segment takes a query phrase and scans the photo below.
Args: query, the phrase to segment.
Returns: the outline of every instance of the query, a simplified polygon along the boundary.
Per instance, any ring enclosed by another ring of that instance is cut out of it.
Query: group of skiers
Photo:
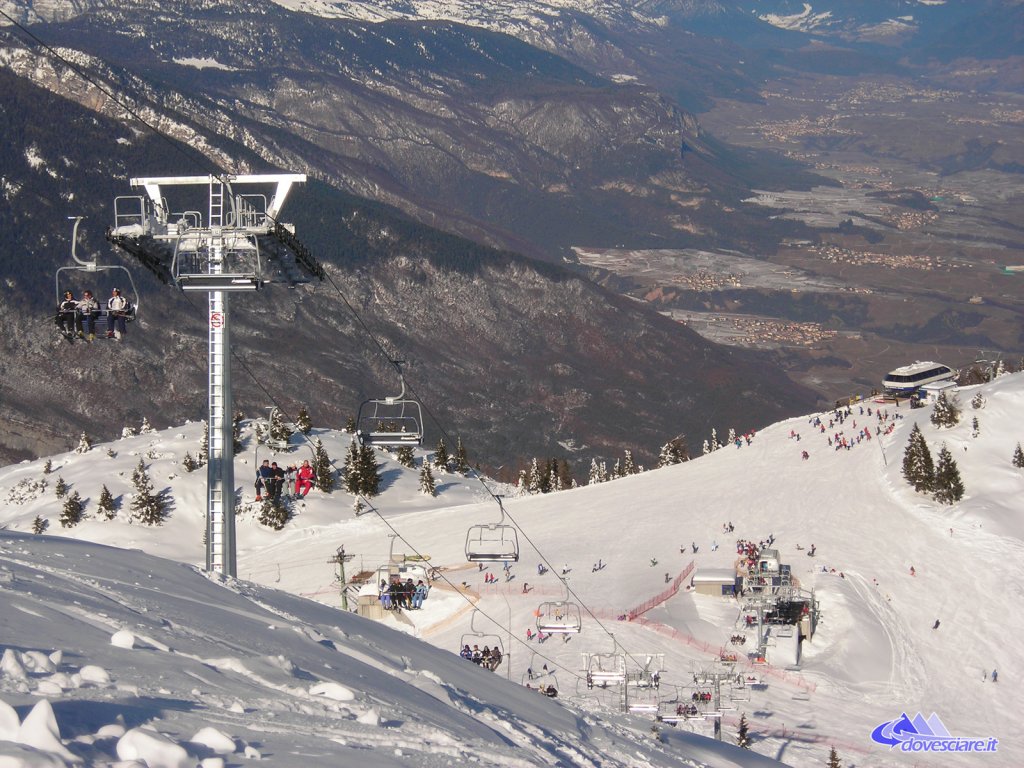
[[[84,291],[83,298],[79,300],[75,298],[72,291],[67,290],[59,303],[55,320],[60,331],[68,341],[73,341],[77,338],[93,342],[96,337],[96,322],[101,313],[100,304],[89,290]],[[134,308],[129,300],[123,296],[118,288],[113,288],[111,297],[106,301],[106,337],[118,340],[125,334],[127,320],[134,314]]]
[[[493,648],[486,646],[481,651],[478,645],[474,645],[471,650],[469,645],[465,644],[460,652],[461,657],[487,669],[493,671],[497,669],[503,657],[500,649],[496,646]]]
[[[264,460],[257,470],[255,484],[256,500],[261,502],[264,498],[279,502],[285,485],[290,485],[294,481],[294,494],[296,498],[304,498],[313,487],[315,483],[315,472],[308,460],[304,460],[300,466],[292,465],[285,468],[280,467],[276,461]]]
[[[386,610],[399,609],[412,610],[421,609],[429,591],[429,587],[420,579],[415,585],[410,577],[403,583],[399,577],[393,581],[381,580],[379,588],[379,595],[382,605]]]

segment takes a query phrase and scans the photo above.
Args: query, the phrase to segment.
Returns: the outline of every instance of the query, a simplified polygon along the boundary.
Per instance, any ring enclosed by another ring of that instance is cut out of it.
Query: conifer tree
[[[412,447],[408,445],[403,445],[398,448],[395,455],[396,461],[401,465],[408,468],[414,468],[415,464],[415,459]]]
[[[258,522],[263,525],[278,531],[282,530],[290,519],[290,512],[280,501],[268,497],[262,504],[258,518]]]
[[[742,713],[741,718],[738,724],[737,737],[737,745],[742,748],[746,749],[750,749],[750,742],[748,733],[749,727],[744,713]]]
[[[64,499],[67,494],[69,489],[68,485],[61,476],[58,476],[55,486],[55,494],[58,499]]]
[[[191,455],[187,450],[182,462],[182,466],[185,471],[191,473],[200,466],[196,460]]]
[[[1012,463],[1015,468],[1024,468],[1024,451],[1022,451],[1021,444],[1018,442],[1012,458]]]
[[[98,507],[101,513],[108,520],[112,520],[116,515],[118,505],[106,485],[103,485],[98,503]]]
[[[972,420],[972,437],[977,438],[980,433],[980,427],[978,419],[976,415]]]
[[[558,487],[560,490],[577,486],[569,461],[564,459],[558,463],[557,469]]]
[[[314,455],[312,465],[315,475],[315,487],[322,492],[329,493],[334,489],[334,476],[331,461],[319,437],[317,438],[314,445]]]
[[[985,405],[985,399],[982,393],[978,392],[971,400],[971,405],[973,409],[977,410],[983,408]]]
[[[547,476],[547,484],[548,492],[554,492],[562,490],[561,484],[561,480],[558,474],[557,467],[557,462],[554,462]]]
[[[240,411],[236,411],[233,416],[232,426],[233,438],[233,455],[237,455],[242,452],[243,448],[241,437],[241,423],[244,418],[244,414]]]
[[[552,491],[552,479],[554,472],[553,467],[558,464],[555,460],[549,458],[545,460],[543,465],[539,467],[537,479],[537,483],[538,489],[541,494],[545,494]]]
[[[599,469],[601,480],[601,482],[607,482],[609,479],[609,474],[606,463],[603,459],[599,464]]]
[[[527,483],[526,488],[528,493],[533,494],[537,494],[541,493],[542,486],[541,481],[541,471],[536,457],[534,457],[531,462],[527,475]]]
[[[131,438],[138,434],[136,429],[129,425],[123,427],[121,435],[121,439]]]
[[[660,451],[658,461],[656,468],[660,468],[680,463],[686,460],[685,447],[679,438],[676,438],[663,445]]]
[[[611,479],[618,479],[624,476],[622,468],[620,459],[616,459],[616,460],[611,471]]]
[[[461,437],[458,437],[456,449],[454,457],[454,471],[464,474],[470,471],[470,467],[465,449],[462,442]]]
[[[361,446],[359,458],[361,482],[360,494],[368,498],[375,496],[380,492],[380,482],[379,465],[376,460],[376,456],[374,448],[368,445]]]
[[[712,449],[711,449],[709,441],[705,440],[703,444],[703,448],[702,451],[705,456],[710,453]]]
[[[953,504],[963,498],[965,490],[957,465],[945,443],[940,450],[936,464],[933,488],[934,492],[934,498],[942,504]]]
[[[309,434],[312,428],[312,423],[308,411],[304,405],[299,409],[296,419],[296,426],[299,432],[305,435]]]
[[[76,447],[75,452],[79,454],[83,454],[87,452],[91,449],[91,442],[84,430],[81,434],[78,446]]]
[[[424,494],[432,497],[436,497],[436,489],[435,480],[433,476],[429,462],[423,462],[420,473],[419,480],[419,491]]]
[[[735,428],[730,428],[729,430],[727,444],[730,445],[734,444],[736,440],[736,433]]]
[[[945,392],[941,392],[936,400],[931,417],[931,423],[938,427],[950,427],[954,426],[959,422],[960,414],[959,410],[954,402],[947,397]]]
[[[144,417],[141,426],[139,430],[139,434],[152,434],[156,432],[156,431],[149,422],[147,417]]]
[[[443,472],[448,470],[448,466],[450,461],[450,457],[444,442],[443,438],[439,438],[434,457],[434,465],[438,470]]]
[[[52,472],[52,461],[48,458],[43,465],[43,473],[48,474]]]
[[[270,418],[269,433],[270,439],[278,442],[287,443],[293,432],[289,425],[285,422],[281,411],[276,407],[271,410]]]
[[[361,499],[358,496],[354,498],[353,505],[353,514],[357,517],[361,515],[364,509],[364,505]]]
[[[596,459],[592,459],[590,470],[588,477],[588,484],[591,485],[599,483],[603,481],[601,475],[599,466]]]
[[[345,431],[350,434],[355,434],[357,427],[355,419],[356,418],[349,416],[346,422]]]
[[[827,768],[842,768],[841,762],[837,752],[833,745],[830,750],[829,759],[827,764]]]
[[[135,490],[131,503],[131,518],[147,525],[158,525],[164,520],[166,503],[160,494],[154,494],[153,487],[143,460],[141,458],[133,473],[132,480]]]
[[[924,437],[918,425],[915,423],[912,429],[904,455],[902,467],[903,476],[914,488],[918,492],[927,492],[932,490],[934,481],[934,467],[931,455]]]
[[[638,473],[631,451],[627,448],[624,453],[624,458],[622,470],[622,475],[625,476]]]
[[[345,492],[358,495],[362,489],[360,451],[358,443],[355,439],[352,439],[344,460],[342,471]]]
[[[529,482],[528,471],[525,469],[520,469],[517,485],[517,495],[521,496],[529,494]]]
[[[715,428],[712,428],[711,434],[710,447],[710,451],[717,451],[720,447],[717,436],[717,432]]]
[[[205,466],[208,462],[209,430],[209,425],[205,420],[203,423],[203,431],[200,443],[200,447],[197,457],[199,466]]]
[[[40,535],[48,529],[49,525],[49,521],[37,515],[34,520],[32,526],[33,534]]]
[[[59,520],[63,528],[68,528],[77,525],[81,520],[83,516],[83,505],[80,495],[78,491],[74,491],[66,498]]]

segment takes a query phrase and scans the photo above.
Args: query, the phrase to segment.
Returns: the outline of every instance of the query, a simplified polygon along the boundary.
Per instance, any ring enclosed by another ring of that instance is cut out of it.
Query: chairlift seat
[[[475,525],[471,526],[467,532],[465,551],[467,562],[518,562],[519,558],[518,536],[514,526],[496,523]]]

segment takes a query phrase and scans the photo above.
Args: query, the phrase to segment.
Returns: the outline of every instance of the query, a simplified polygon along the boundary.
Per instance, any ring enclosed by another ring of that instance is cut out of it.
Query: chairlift
[[[603,688],[613,685],[620,685],[626,681],[625,662],[625,654],[614,653],[584,653],[584,666],[588,688]]]
[[[364,401],[359,408],[356,421],[356,435],[361,445],[395,448],[405,446],[421,446],[423,441],[423,420],[421,407],[418,402],[405,396],[405,383],[400,366],[403,361],[390,361],[398,368],[401,385],[401,389],[398,395]]]
[[[76,299],[80,300],[85,290],[91,291],[98,304],[98,309],[93,314],[93,319],[102,331],[95,338],[106,338],[106,332],[112,332],[111,312],[107,307],[107,302],[115,288],[128,302],[128,309],[121,313],[127,323],[135,320],[139,304],[138,292],[130,271],[122,265],[100,265],[95,258],[89,262],[77,256],[77,234],[82,217],[74,217],[71,246],[72,265],[59,267],[56,272],[54,308],[58,308],[66,291],[71,291]],[[80,308],[74,321],[76,327],[82,327],[82,316]]]
[[[500,520],[495,523],[471,525],[467,532],[465,551],[467,562],[518,562],[519,554],[518,535],[515,527],[505,523],[505,512],[500,497],[498,503],[501,514]]]
[[[542,602],[536,611],[537,619],[536,623],[538,632],[549,634],[577,634],[581,631],[582,623],[580,607],[576,603],[566,600]],[[565,590],[568,594],[568,586]]]
[[[463,634],[459,646],[460,654],[467,647],[472,651],[483,650],[483,648],[496,649],[500,655],[498,662],[492,666],[486,667],[492,671],[496,670],[497,666],[504,660],[505,650],[500,636],[492,633],[486,633],[477,629],[474,625],[480,610],[474,608],[471,618],[469,631]]]
[[[732,689],[730,693],[730,699],[734,702],[746,702],[750,701],[750,689],[746,686],[739,686]]]
[[[289,454],[292,449],[300,449],[299,445],[292,445],[285,443],[281,446],[268,440],[264,443],[258,443],[255,452],[255,466],[254,471],[257,475],[264,459],[274,461],[279,453]],[[305,451],[301,451],[303,457],[288,462],[282,465],[286,473],[281,494],[283,498],[294,498],[294,477],[288,478],[288,467],[293,465],[297,468],[308,455],[308,461],[313,464],[315,456],[312,448],[305,442]]]

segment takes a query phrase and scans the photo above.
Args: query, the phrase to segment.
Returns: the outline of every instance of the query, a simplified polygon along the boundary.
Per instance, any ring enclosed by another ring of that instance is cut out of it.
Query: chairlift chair
[[[405,396],[405,383],[399,367],[401,390],[397,396],[366,400],[360,405],[356,421],[356,435],[361,445],[395,448],[405,446],[421,446],[423,441],[423,423],[422,408],[418,402]],[[402,361],[391,361],[398,367]]]
[[[95,258],[91,261],[84,260],[77,255],[77,234],[82,217],[74,217],[74,221],[71,245],[71,254],[74,264],[60,267],[56,270],[54,308],[59,307],[65,291],[71,290],[77,299],[81,299],[85,290],[91,291],[99,306],[96,315],[97,324],[107,329],[109,312],[106,303],[114,288],[118,288],[129,303],[129,310],[123,315],[127,323],[135,320],[139,304],[138,292],[130,271],[126,267],[119,265],[100,265]],[[98,334],[96,338],[104,338],[104,334]]]
[[[566,600],[561,601],[548,601],[541,603],[537,610],[537,630],[546,634],[578,634],[582,627],[581,613],[578,605]]]
[[[518,562],[519,558],[518,534],[515,527],[505,523],[505,511],[499,496],[497,500],[502,517],[496,523],[471,525],[467,532],[465,547],[466,560],[470,562]]]
[[[611,685],[620,685],[625,682],[626,677],[624,653],[597,653],[593,654],[585,653],[585,669],[587,677],[588,687],[602,688]]]
[[[479,613],[478,609],[474,609],[471,615],[470,630],[463,634],[460,642],[459,651],[469,645],[470,649],[477,645],[481,650],[485,647],[498,650],[501,657],[500,663],[505,661],[505,650],[500,636],[492,633],[486,633],[475,628],[475,622]]]
[[[176,241],[171,266],[171,272],[176,285],[183,291],[256,291],[264,284],[258,239],[255,235],[233,232],[226,236],[214,230],[194,230],[182,234]]]

